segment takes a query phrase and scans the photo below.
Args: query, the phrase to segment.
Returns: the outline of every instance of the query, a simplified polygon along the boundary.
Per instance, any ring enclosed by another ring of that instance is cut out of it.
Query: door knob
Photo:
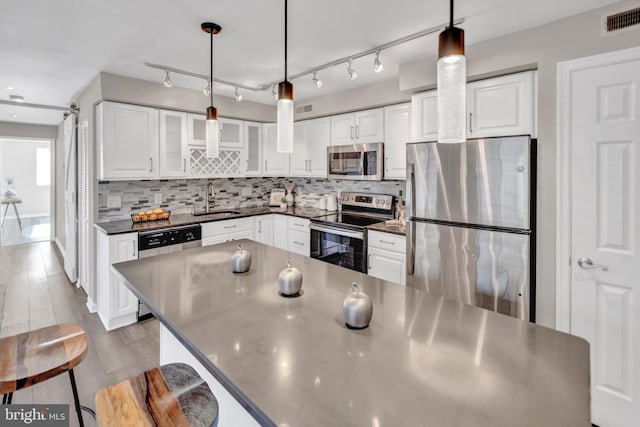
[[[580,257],[577,262],[580,267],[587,270],[590,269],[600,269],[603,271],[608,271],[608,267],[604,265],[598,264],[594,264],[592,260],[588,258],[584,257]]]

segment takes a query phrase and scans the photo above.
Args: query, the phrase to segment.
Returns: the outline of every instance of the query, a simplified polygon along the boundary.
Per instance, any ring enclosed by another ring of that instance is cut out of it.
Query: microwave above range
[[[384,169],[384,143],[371,143],[369,144],[353,144],[327,147],[327,177],[331,179],[366,180],[382,180]]]

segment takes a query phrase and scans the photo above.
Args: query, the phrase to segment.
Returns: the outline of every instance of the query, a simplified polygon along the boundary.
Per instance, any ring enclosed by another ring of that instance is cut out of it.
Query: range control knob
[[[380,204],[380,199],[375,199],[375,203],[376,205]]]

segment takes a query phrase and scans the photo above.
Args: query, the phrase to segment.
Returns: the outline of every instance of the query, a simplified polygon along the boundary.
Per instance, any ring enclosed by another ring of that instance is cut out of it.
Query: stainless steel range
[[[372,224],[382,222],[388,219],[393,219],[394,209],[394,196],[388,195],[343,192],[340,197],[341,207],[337,213],[311,219],[311,257],[360,272],[367,272],[367,238],[366,227]]]

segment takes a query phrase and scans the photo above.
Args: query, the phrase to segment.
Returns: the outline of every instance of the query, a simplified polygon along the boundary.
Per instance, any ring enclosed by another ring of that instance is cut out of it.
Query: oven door
[[[311,234],[311,243],[310,254],[312,258],[322,260],[326,262],[353,270],[366,273],[366,246],[364,238],[364,232],[353,231],[330,227],[312,223],[310,226]]]

